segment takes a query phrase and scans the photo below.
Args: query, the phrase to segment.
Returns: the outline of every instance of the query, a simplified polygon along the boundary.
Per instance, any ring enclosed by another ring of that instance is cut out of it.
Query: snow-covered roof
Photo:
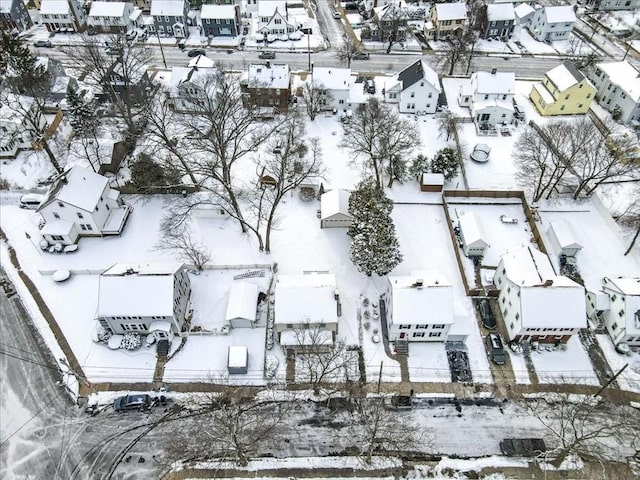
[[[247,367],[248,357],[248,350],[246,346],[228,346],[228,367],[235,368],[240,368]]]
[[[299,275],[279,275],[275,287],[275,324],[287,324],[300,325],[308,322],[314,324],[337,324],[337,303],[335,298],[336,288],[335,274],[312,273]]]
[[[496,4],[491,4],[487,5],[487,17],[488,21],[503,21],[514,20],[515,16],[514,7],[512,3],[500,3]]]
[[[127,3],[125,2],[94,1],[92,1],[89,16],[96,17],[122,17],[126,10]]]
[[[405,90],[420,80],[424,80],[437,90],[439,93],[441,90],[438,74],[428,65],[422,60],[418,60],[400,72],[397,77],[402,84],[402,90]]]
[[[67,0],[42,0],[39,11],[41,15],[49,15],[58,14],[65,15],[70,12],[70,6]]]
[[[561,248],[583,248],[576,240],[576,237],[569,224],[565,221],[561,220],[550,222],[548,231],[549,235],[553,235]]]
[[[463,19],[467,19],[467,10],[465,2],[457,2],[455,3],[437,3],[435,6],[438,21],[450,20]]]
[[[511,281],[517,285],[538,285],[544,283],[545,280],[555,278],[556,275],[549,259],[545,254],[530,246],[518,246],[508,250],[501,257],[501,261],[502,265],[505,270],[505,274]]]
[[[226,317],[227,322],[234,319],[246,319],[251,321],[255,321],[256,315],[258,292],[258,285],[247,281],[237,281],[232,283],[227,304]]]
[[[4,0],[0,1],[0,13],[4,13],[2,14],[8,13],[6,14],[11,13],[11,8],[14,0]]]
[[[566,62],[560,65],[559,65],[546,73],[546,75],[557,88],[561,92],[580,82],[584,79],[584,75],[580,72],[570,62]]]
[[[443,186],[445,182],[444,174],[440,173],[423,173],[422,176],[422,182],[421,180],[422,185],[438,185]]]
[[[288,64],[250,64],[248,74],[248,82],[249,86],[254,88],[258,87],[267,88],[279,88],[284,89],[289,88],[290,80],[290,72]]]
[[[544,7],[544,13],[547,23],[564,23],[575,22],[576,18],[573,6],[567,5],[562,5],[558,6],[548,6]]]
[[[236,18],[236,5],[219,5],[207,4],[202,6],[201,11],[201,19],[232,19]]]
[[[258,17],[271,17],[275,13],[276,9],[282,14],[286,14],[286,2],[279,0],[258,0]]]
[[[389,276],[388,280],[392,289],[392,324],[396,325],[405,324],[427,324],[431,323],[444,324],[454,324],[454,309],[453,288],[439,272],[433,271],[417,271],[405,276]]]
[[[518,5],[518,6],[514,8],[514,12],[517,17],[519,18],[523,18],[535,12],[535,9],[530,5],[526,3],[522,3]]]
[[[335,189],[321,195],[321,219],[326,219],[338,215],[351,216],[348,210],[350,193],[349,191],[341,189]]]
[[[73,222],[60,219],[59,220],[47,221],[41,231],[40,231],[42,235],[57,235],[68,236],[71,232],[75,225]]]
[[[555,277],[549,285],[523,286],[520,291],[520,298],[522,317],[522,325],[526,328],[586,328],[586,314],[585,295],[583,287],[565,277]]]
[[[611,82],[617,85],[636,102],[640,102],[640,72],[627,61],[626,60],[619,62],[612,62],[598,63],[596,66],[607,74]]]
[[[38,210],[42,210],[42,208],[53,200],[57,200],[82,209],[89,212],[93,212],[108,184],[108,179],[86,168],[76,165],[68,172],[60,176],[47,193],[47,197],[41,204]]]
[[[610,278],[606,277],[606,284],[610,283],[621,293],[628,296],[640,296],[640,278],[631,278],[627,277],[619,278]]]
[[[328,90],[348,90],[351,86],[353,77],[352,77],[350,68],[336,68],[314,67],[312,73],[313,84],[321,85]]]
[[[153,16],[182,16],[184,13],[184,0],[152,0],[151,5],[151,9],[150,14]]]
[[[471,80],[474,93],[481,94],[515,94],[515,73],[511,72],[490,72],[481,71],[473,73]]]
[[[472,212],[468,212],[458,218],[458,224],[460,228],[462,237],[463,237],[466,246],[477,244],[484,244],[485,246],[489,246],[488,242],[484,239],[486,238],[483,233],[474,213]]]
[[[532,89],[535,89],[539,94],[545,103],[548,104],[555,102],[555,99],[551,93],[546,87],[545,85],[540,82],[537,82],[532,85]]]
[[[198,55],[189,62],[188,66],[192,68],[194,67],[203,68],[213,68],[215,65],[215,61],[203,55]]]
[[[170,264],[151,264],[142,266],[118,264],[109,269],[100,276],[99,284],[97,314],[98,317],[126,316],[138,316],[142,317],[155,316],[173,317],[174,307],[174,273],[183,265],[172,263]]]

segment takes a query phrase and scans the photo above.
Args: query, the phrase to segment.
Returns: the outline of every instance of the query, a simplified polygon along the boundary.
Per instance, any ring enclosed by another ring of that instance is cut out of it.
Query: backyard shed
[[[321,197],[321,228],[347,228],[351,226],[353,218],[348,210],[350,193],[349,191],[340,189],[335,189],[325,193]]]
[[[440,173],[423,173],[421,180],[421,191],[426,192],[442,192],[444,185],[444,175]]]
[[[459,217],[458,224],[460,231],[460,237],[465,255],[469,257],[479,257],[484,256],[486,249],[490,246],[481,230],[480,226],[473,212],[468,212]]]
[[[256,318],[258,295],[258,285],[247,281],[234,281],[231,285],[228,301],[225,319],[232,328],[253,328]]]
[[[553,248],[558,254],[573,257],[582,249],[582,245],[577,242],[574,234],[569,225],[563,220],[551,222],[550,223],[547,234]]]
[[[248,350],[246,346],[229,346],[228,351],[228,370],[229,374],[248,374]]]

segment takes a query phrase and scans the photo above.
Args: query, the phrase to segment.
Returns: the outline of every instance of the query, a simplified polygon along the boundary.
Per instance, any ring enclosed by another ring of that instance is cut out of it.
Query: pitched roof
[[[59,176],[47,193],[46,197],[38,208],[40,210],[54,200],[60,201],[84,210],[90,212],[94,211],[104,190],[108,185],[108,179],[105,177],[83,167],[76,165],[69,171]]]
[[[338,214],[350,217],[351,216],[348,210],[348,205],[350,194],[349,190],[335,189],[321,195],[321,218],[326,219]]]
[[[208,4],[202,5],[201,12],[201,18],[208,19],[234,19],[236,16],[236,5],[219,5]]]
[[[312,71],[312,79],[314,84],[321,85],[328,90],[345,90],[350,88],[353,81],[350,68],[336,68],[314,67]]]
[[[606,73],[612,83],[616,84],[623,90],[636,102],[640,102],[640,72],[627,61],[618,62],[612,62],[598,63],[596,66]]]
[[[337,306],[335,298],[336,282],[334,274],[305,274],[301,275],[279,275],[275,288],[275,324],[291,324],[298,325],[304,323],[307,318],[312,323],[336,324],[338,320],[337,313]]]
[[[546,75],[553,84],[557,87],[559,91],[563,91],[579,83],[585,79],[584,75],[576,68],[573,62],[567,61],[547,72]]]
[[[258,0],[258,17],[271,17],[277,11],[283,15],[286,15],[286,2],[281,0]]]
[[[523,286],[520,290],[520,298],[522,317],[522,326],[528,328],[586,328],[586,314],[585,295],[583,287],[571,281],[571,285],[565,282],[566,277],[556,277],[550,285]]]
[[[402,89],[405,90],[417,82],[423,79],[435,88],[439,92],[441,91],[438,74],[422,60],[418,60],[403,70],[398,75],[398,79],[402,84]]]
[[[70,6],[67,0],[42,0],[40,7],[40,14],[42,15],[61,14],[65,15],[70,13]]]
[[[428,323],[449,324],[454,323],[454,311],[453,288],[439,272],[433,271],[414,271],[410,275],[398,276],[389,276],[388,279],[392,289],[392,324],[396,325],[405,324],[424,324]]]
[[[150,14],[153,16],[182,16],[184,13],[184,0],[152,0],[151,5],[151,9]]]
[[[565,5],[561,5],[559,6],[548,6],[544,7],[544,15],[546,19],[547,23],[564,23],[575,22],[576,18],[573,6]]]
[[[487,5],[487,19],[490,21],[501,21],[514,20],[515,16],[514,7],[512,3],[501,3],[497,4],[491,4]]]
[[[448,20],[465,19],[467,18],[467,10],[465,2],[457,2],[455,3],[437,3],[435,6],[438,21]]]
[[[232,283],[228,299],[226,314],[226,321],[240,318],[255,321],[256,317],[257,302],[258,296],[258,285],[247,281],[238,281]]]
[[[545,280],[554,278],[556,275],[547,255],[530,246],[520,246],[509,249],[501,257],[501,261],[505,270],[505,275],[514,283],[518,285],[536,285],[543,284]]]
[[[248,85],[253,88],[289,88],[290,80],[290,72],[288,64],[250,64],[248,72]]]
[[[471,80],[473,85],[475,86],[474,93],[487,94],[515,94],[515,73],[511,72],[497,72],[493,73],[489,72],[480,71],[474,73]]]
[[[475,215],[473,212],[468,212],[458,218],[458,224],[466,246],[476,243],[481,243],[486,246],[490,246],[487,242]]]
[[[98,17],[122,17],[126,10],[126,6],[130,4],[123,2],[95,1],[92,1],[89,16]]]
[[[514,12],[517,17],[519,18],[523,18],[535,12],[535,9],[530,5],[526,3],[522,3],[518,5],[518,6],[514,8]]]
[[[559,221],[550,222],[549,231],[548,229],[549,234],[553,234],[558,243],[561,248],[582,248],[582,246],[577,242],[574,234],[570,226],[567,222],[562,220],[557,220]]]

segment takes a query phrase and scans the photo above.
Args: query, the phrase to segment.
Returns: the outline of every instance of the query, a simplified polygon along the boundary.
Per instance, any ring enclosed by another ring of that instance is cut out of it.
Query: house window
[[[416,329],[428,329],[428,325],[424,324],[419,324],[421,325],[416,325]]]
[[[619,313],[619,317],[623,317],[625,313],[625,311],[624,310],[620,310]]]
[[[81,230],[85,231],[86,229],[86,228],[85,224],[80,224]]]
[[[565,105],[562,105],[560,109],[562,112],[565,108]]]
[[[399,325],[399,329],[411,329],[411,325]]]
[[[613,329],[611,330],[616,330],[617,328],[617,323],[614,323],[611,328]]]
[[[414,338],[419,337],[419,338],[423,338],[425,336],[425,332],[414,332],[413,335]]]
[[[515,318],[517,320],[519,320],[520,316],[519,313],[516,313]]]
[[[440,337],[442,334],[442,332],[429,332],[429,337]]]
[[[433,95],[432,92],[429,92],[428,94],[428,98],[432,98]]]
[[[412,98],[416,97],[415,96],[415,92],[412,92],[410,96]]]
[[[514,325],[513,321],[510,325],[510,329],[513,330],[514,326]]]
[[[82,214],[83,213],[77,212],[76,212],[79,219],[80,219],[84,218]]]
[[[52,240],[57,241],[63,241],[64,239],[64,237],[60,235],[51,235]]]
[[[63,208],[66,206],[61,202],[59,200],[58,205],[59,207]]]
[[[580,110],[583,106],[583,104],[579,104],[578,107]]]
[[[489,99],[489,95],[487,94],[485,94],[484,99],[484,100],[488,100]]]
[[[56,212],[53,212],[53,214],[54,218],[59,219],[60,219],[60,215]]]
[[[424,85],[424,81],[421,81],[420,86],[421,87],[425,86]]]
[[[614,294],[611,298],[611,302],[615,302],[617,298],[618,297]]]
[[[567,94],[565,97],[565,99],[569,99],[570,98],[570,94]]]
[[[443,329],[445,328],[445,324],[434,324],[433,327],[433,329]]]

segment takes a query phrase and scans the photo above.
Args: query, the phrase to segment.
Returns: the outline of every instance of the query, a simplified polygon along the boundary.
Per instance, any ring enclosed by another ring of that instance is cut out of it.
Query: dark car
[[[370,57],[369,53],[363,52],[359,52],[355,54],[354,53],[353,59],[356,60],[368,60]]]
[[[513,99],[514,115],[514,116],[517,120],[524,121],[525,119],[525,115],[524,111],[521,106],[516,103],[515,99]]]
[[[496,320],[492,310],[490,304],[489,300],[483,299],[478,303],[478,308],[481,318],[483,326],[488,329],[494,329],[496,326]]]
[[[503,454],[509,456],[529,456],[527,457],[537,456],[547,451],[544,440],[539,438],[507,438],[500,441],[500,448]]]
[[[505,365],[506,355],[500,335],[492,333],[486,336],[486,345],[488,354],[492,361],[498,365]]]
[[[116,412],[128,411],[132,410],[137,411],[141,411],[148,410],[151,406],[151,397],[147,394],[131,394],[133,395],[128,395],[117,398],[113,403],[113,407]]]
[[[202,49],[191,49],[193,50],[189,50],[187,54],[190,57],[196,57],[202,55],[202,56],[206,56],[206,52]]]
[[[39,40],[33,43],[35,47],[48,48],[52,48],[53,46],[51,42],[47,40]]]
[[[275,52],[269,51],[262,51],[261,53],[260,51],[259,58],[262,59],[275,59],[276,57],[276,56]]]

